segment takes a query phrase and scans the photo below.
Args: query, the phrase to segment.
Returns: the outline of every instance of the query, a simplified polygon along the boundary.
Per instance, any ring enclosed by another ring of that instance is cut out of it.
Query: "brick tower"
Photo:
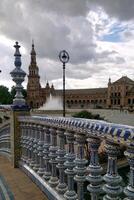
[[[40,82],[39,69],[36,62],[36,53],[34,47],[34,43],[32,42],[31,59],[31,61],[29,67],[28,81],[27,88],[27,104],[32,108],[38,108],[43,105],[43,99],[42,95]]]

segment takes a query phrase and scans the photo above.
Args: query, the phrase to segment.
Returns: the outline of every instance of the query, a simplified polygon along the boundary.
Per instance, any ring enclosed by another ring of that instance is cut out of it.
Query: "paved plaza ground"
[[[32,181],[19,169],[15,169],[12,167],[10,162],[6,157],[0,156],[0,175],[2,175],[3,176],[8,187],[8,191],[10,188],[11,193],[13,193],[14,199],[17,200],[48,200],[48,199]],[[7,200],[8,200],[8,196],[7,198],[3,198],[2,200],[6,199]]]

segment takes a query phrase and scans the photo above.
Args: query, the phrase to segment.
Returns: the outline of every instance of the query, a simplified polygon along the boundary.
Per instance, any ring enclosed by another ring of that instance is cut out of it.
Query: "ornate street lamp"
[[[65,117],[65,65],[69,60],[69,54],[64,50],[59,53],[59,58],[62,63],[63,63],[63,117]]]

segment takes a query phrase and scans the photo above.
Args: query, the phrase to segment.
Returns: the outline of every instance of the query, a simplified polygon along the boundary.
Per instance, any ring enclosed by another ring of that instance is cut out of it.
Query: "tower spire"
[[[31,57],[31,66],[32,64],[36,65],[36,53],[34,47],[34,40],[32,38],[32,44]]]

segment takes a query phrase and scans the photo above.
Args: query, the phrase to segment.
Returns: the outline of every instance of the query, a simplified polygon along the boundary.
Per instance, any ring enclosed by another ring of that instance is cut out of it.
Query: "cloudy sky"
[[[134,0],[0,0],[0,68],[2,72],[0,75],[0,85],[6,85],[8,88],[14,85],[9,74],[14,68],[14,50],[13,46],[15,41],[19,41],[21,48],[20,50],[22,55],[22,69],[28,73],[28,68],[30,61],[31,42],[33,38],[37,55],[37,61],[41,78],[42,87],[44,87],[47,80],[55,85],[55,88],[62,88],[62,65],[59,60],[58,57],[59,52],[64,49],[68,51],[70,58],[69,62],[66,66],[66,88],[83,88],[106,87],[110,76],[113,82],[114,81],[122,76],[126,75],[134,80]],[[26,87],[27,78],[22,86]]]

